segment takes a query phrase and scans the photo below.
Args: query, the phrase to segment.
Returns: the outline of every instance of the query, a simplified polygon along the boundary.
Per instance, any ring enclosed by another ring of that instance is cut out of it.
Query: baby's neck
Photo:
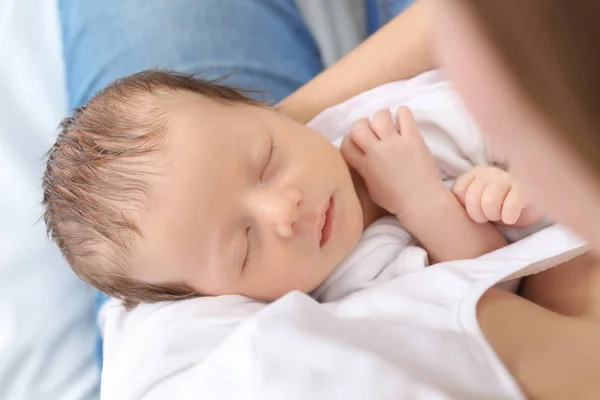
[[[363,212],[363,229],[365,229],[374,222],[379,219],[390,214],[385,210],[377,205],[369,196],[368,191],[363,179],[356,171],[351,168],[350,171],[353,183]]]

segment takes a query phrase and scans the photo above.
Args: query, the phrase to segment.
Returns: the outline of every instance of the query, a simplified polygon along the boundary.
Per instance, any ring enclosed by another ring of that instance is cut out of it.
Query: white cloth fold
[[[424,249],[416,245],[414,240],[411,236],[398,222],[395,217],[386,217],[377,221],[365,231],[355,249],[311,295],[320,302],[331,302],[342,298],[354,292],[365,289],[371,285],[409,273],[418,271],[428,266],[428,256]]]

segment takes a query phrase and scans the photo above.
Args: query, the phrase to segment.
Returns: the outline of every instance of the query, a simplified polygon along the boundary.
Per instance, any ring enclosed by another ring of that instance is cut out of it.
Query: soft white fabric
[[[581,242],[558,227],[552,227],[510,246],[474,260],[451,262],[424,269],[427,254],[421,249],[411,245],[411,238],[392,217],[379,221],[365,231],[357,249],[330,278],[333,283],[316,295],[330,301],[322,303],[303,293],[293,292],[268,305],[240,296],[225,296],[140,306],[128,313],[115,301],[108,302],[100,314],[105,336],[105,360],[101,395],[106,399],[152,399],[175,398],[234,399],[438,399],[524,398],[519,388],[490,348],[478,328],[475,312],[476,302],[486,289],[499,282],[554,265],[581,252]],[[418,120],[425,121],[433,141],[432,152],[440,159],[455,161],[441,164],[443,173],[455,176],[477,163],[490,163],[479,135],[436,73],[431,73],[407,82],[392,84],[361,95],[322,114],[311,124],[335,138],[345,133],[353,119],[391,105],[380,99],[397,99],[399,105],[409,100]],[[441,94],[436,103],[441,108],[424,116],[416,105],[429,106],[436,91]],[[466,133],[464,137],[452,138],[447,133],[456,129]],[[340,280],[351,269],[352,278],[340,284]]]
[[[408,273],[419,271],[428,265],[428,256],[424,249],[417,246],[409,233],[400,225],[395,217],[388,217],[380,219],[373,224],[364,232],[354,250],[311,295],[320,302],[331,302],[342,298],[352,293]]]
[[[54,141],[53,131],[67,111],[56,2],[51,0],[0,0],[0,109],[0,381],[0,399],[13,400],[76,400],[97,398],[99,394],[99,374],[94,361],[95,329],[92,291],[75,276],[56,248],[46,237],[44,224],[38,220],[42,213],[41,177],[44,169],[43,156]]]

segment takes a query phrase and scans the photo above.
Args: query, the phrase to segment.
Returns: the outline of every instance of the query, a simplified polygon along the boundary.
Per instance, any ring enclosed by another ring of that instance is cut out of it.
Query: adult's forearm
[[[480,300],[477,308],[479,325],[483,333],[499,357],[517,380],[528,397],[536,399],[597,399],[600,392],[600,382],[597,378],[600,370],[600,324],[597,320],[565,316],[552,312],[514,294],[492,288]]]
[[[528,276],[524,279],[522,286],[522,296],[545,308],[560,314],[565,315],[592,318],[600,320],[600,259],[592,253],[586,253],[568,261],[563,264],[534,275]]]
[[[413,77],[434,67],[430,50],[430,20],[432,0],[417,0],[414,4],[392,20],[346,56],[279,103],[278,108],[287,115],[302,123],[306,123],[324,109],[341,102],[355,95],[385,83]]]

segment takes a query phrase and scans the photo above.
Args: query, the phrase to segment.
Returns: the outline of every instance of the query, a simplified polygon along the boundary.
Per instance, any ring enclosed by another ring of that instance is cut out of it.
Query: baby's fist
[[[366,118],[356,121],[351,130],[342,143],[341,151],[347,163],[357,171],[364,179],[370,195],[374,202],[389,212],[402,218],[401,214],[409,213],[417,206],[421,206],[424,200],[431,198],[432,188],[436,190],[443,186],[437,172],[434,160],[419,130],[412,114],[407,107],[399,107],[397,114],[398,129],[394,123],[391,113],[387,109],[377,112],[370,121]]]
[[[519,183],[507,172],[499,168],[487,166],[477,166],[470,171],[460,176],[453,185],[452,191],[474,221],[479,223],[498,222],[517,227],[525,227],[537,223],[541,218],[528,204]]]

